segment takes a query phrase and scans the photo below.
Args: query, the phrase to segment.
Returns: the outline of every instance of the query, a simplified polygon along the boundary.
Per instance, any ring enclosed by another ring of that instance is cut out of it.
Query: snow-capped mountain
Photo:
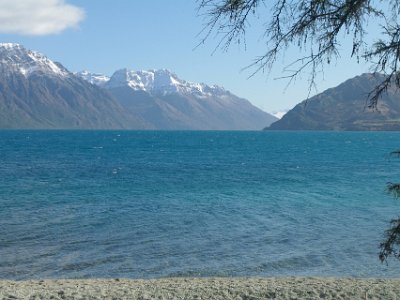
[[[281,119],[289,110],[290,109],[285,109],[287,110],[277,111],[272,112],[272,115],[279,119]]]
[[[153,95],[164,95],[176,93],[195,96],[199,98],[216,96],[220,97],[233,95],[229,91],[222,87],[217,85],[208,85],[204,83],[195,83],[181,79],[174,73],[169,70],[165,69],[142,70],[136,71],[124,68],[114,72],[111,77],[103,74],[93,73],[86,71],[77,72],[74,74],[93,84],[104,87],[107,89],[112,89],[124,87],[129,87],[135,91],[144,91]]]
[[[130,70],[125,68],[118,70],[110,77],[100,74],[91,73],[87,71],[79,72],[75,74],[94,84],[104,86],[109,89],[128,86],[134,90],[141,91],[145,91],[152,94],[163,94],[178,93],[195,95],[199,97],[208,97],[212,95],[223,94],[227,92],[225,89],[216,85],[210,86],[203,83],[193,83],[181,79],[174,73],[166,69],[139,71]]]
[[[123,129],[220,130],[259,130],[271,124],[276,118],[255,107],[248,101],[238,97],[218,86],[211,86],[201,83],[192,83],[181,79],[173,73],[167,70],[133,71],[123,69],[115,72],[110,78],[100,74],[93,74],[87,71],[73,74],[60,64],[51,60],[42,54],[28,49],[19,44],[3,43],[0,47],[0,128],[74,128]]]
[[[145,122],[132,113],[128,114],[120,104],[106,91],[81,79],[70,72],[59,63],[54,62],[42,54],[29,50],[18,44],[4,43],[0,47],[0,128],[60,128],[115,129],[119,128],[142,129],[146,127]]]
[[[72,74],[60,64],[52,61],[42,54],[34,51],[29,50],[19,44],[11,43],[0,43],[0,66],[3,74],[12,73],[19,73],[27,77],[34,73],[40,72],[52,76],[57,76],[66,77]]]
[[[121,104],[127,111],[138,114],[156,129],[227,130],[258,130],[278,119],[258,109],[245,99],[238,97],[221,87],[215,85],[211,86],[203,83],[193,83],[182,79],[172,72],[166,69],[142,71],[134,71],[127,69],[120,69],[114,73],[106,83],[103,81],[99,84],[108,90]],[[82,78],[96,84],[92,78],[100,76],[85,72],[83,76],[77,73]]]
[[[94,73],[84,70],[73,74],[77,75],[76,76],[80,77],[85,80],[91,83],[99,86],[104,86],[110,79],[110,77],[103,74]]]

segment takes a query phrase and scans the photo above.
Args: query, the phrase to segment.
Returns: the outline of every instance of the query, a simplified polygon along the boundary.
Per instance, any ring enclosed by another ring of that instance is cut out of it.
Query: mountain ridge
[[[77,77],[66,69],[61,63],[53,62],[44,55],[27,49],[20,44],[1,43],[0,51],[0,128],[45,129],[49,128],[70,129],[114,129],[145,128],[144,123],[139,117],[126,114],[121,106],[108,92]]]
[[[0,43],[0,66],[2,66],[2,71],[8,74],[11,72],[16,72],[21,74],[26,77],[29,77],[31,74],[39,72],[46,73],[47,75],[67,77],[73,75],[68,70],[59,63],[52,61],[42,54],[38,52],[26,49],[25,47],[19,44],[13,43]],[[4,68],[5,65],[8,68]]]
[[[165,69],[156,69],[144,71],[135,71],[125,68],[115,71],[107,82],[100,82],[101,86],[108,90],[124,107],[128,111],[137,113],[157,129],[222,130],[260,130],[277,119],[277,118],[255,107],[247,100],[236,96],[222,87],[215,85],[210,86],[203,83],[194,83],[181,79],[174,73]],[[83,78],[96,84],[96,79],[100,74],[92,75],[87,71]]]
[[[303,101],[290,110],[279,120],[264,129],[267,130],[324,130],[347,131],[371,131],[394,130],[400,130],[400,95],[397,89],[394,85],[389,86],[387,92],[383,94],[379,101],[376,109],[368,109],[368,96],[372,89],[379,84],[385,79],[384,75],[377,73],[365,73],[349,79],[335,87],[328,89],[321,93]]]
[[[92,73],[86,70],[74,73],[78,76],[94,84],[104,86],[108,88],[113,88],[125,86],[129,85],[132,89],[145,91],[151,93],[172,93],[176,92],[185,93],[189,93],[208,96],[212,93],[216,94],[231,93],[222,87],[217,85],[208,85],[204,83],[195,83],[181,79],[173,72],[167,69],[134,70],[126,68],[118,69],[110,76],[98,73]]]

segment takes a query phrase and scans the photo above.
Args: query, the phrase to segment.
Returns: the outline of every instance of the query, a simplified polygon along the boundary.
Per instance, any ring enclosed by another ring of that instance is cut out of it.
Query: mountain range
[[[87,71],[80,72],[76,74],[82,78],[109,91],[130,114],[136,114],[148,122],[148,126],[157,129],[171,129],[222,130],[226,129],[235,130],[255,130],[263,128],[263,124],[270,124],[278,119],[255,107],[248,101],[238,97],[221,87],[215,85],[211,86],[201,83],[192,83],[181,79],[175,74],[167,70],[134,71],[126,69],[122,69],[115,72],[110,78],[100,74],[93,74]]]
[[[29,50],[18,44],[2,43],[0,47],[0,128],[117,129],[198,130],[259,130],[277,120],[274,116],[260,110],[244,99],[236,96],[221,87],[187,82],[168,70],[133,71],[124,69],[116,71],[111,77],[86,71],[73,74],[59,63],[52,61],[42,54]]]
[[[248,101],[235,95],[219,86],[185,81],[172,72],[166,69],[142,71],[123,69],[117,70],[110,76],[83,71],[73,74],[61,64],[51,60],[44,55],[27,49],[20,44],[0,43],[0,128],[65,129],[125,129],[176,130],[258,130],[264,127],[268,130],[400,130],[400,96],[397,89],[393,84],[382,96],[376,109],[372,110],[367,107],[367,98],[372,89],[386,78],[380,74],[363,74],[325,91],[300,103],[290,110],[279,120],[275,117],[255,107]]]
[[[398,88],[394,85],[389,86],[387,90],[378,101],[377,109],[372,109],[368,108],[368,96],[371,91],[385,79],[384,75],[377,73],[366,73],[348,80],[344,82],[336,87],[329,89],[300,103],[288,112],[279,120],[270,125],[266,130],[325,130],[348,131],[355,131],[400,130],[400,94]]]

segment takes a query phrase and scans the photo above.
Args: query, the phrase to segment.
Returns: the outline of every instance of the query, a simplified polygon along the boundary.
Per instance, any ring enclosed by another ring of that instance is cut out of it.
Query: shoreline
[[[365,278],[299,277],[241,277],[187,278],[137,279],[53,279],[20,281],[6,280],[0,280],[0,299],[95,299],[249,299],[364,299],[400,299],[400,278]]]

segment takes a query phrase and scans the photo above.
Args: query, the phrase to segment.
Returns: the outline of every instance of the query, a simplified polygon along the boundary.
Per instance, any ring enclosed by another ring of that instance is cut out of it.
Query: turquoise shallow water
[[[382,277],[400,276],[400,262],[390,261],[388,267],[378,261],[379,244],[390,219],[400,216],[400,200],[393,199],[384,193],[385,182],[399,180],[399,159],[388,157],[388,153],[400,147],[400,133],[270,132],[168,132],[102,131],[0,131],[0,278],[13,279],[109,277],[152,278],[168,276],[284,276],[288,275]]]

